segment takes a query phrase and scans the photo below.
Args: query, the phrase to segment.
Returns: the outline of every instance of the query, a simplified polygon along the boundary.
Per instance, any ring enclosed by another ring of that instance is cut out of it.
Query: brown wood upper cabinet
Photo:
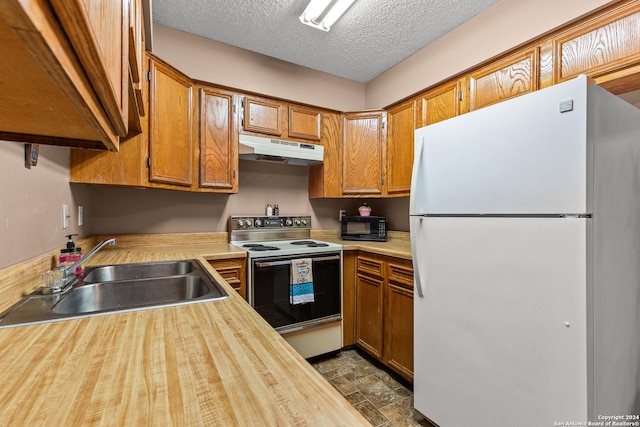
[[[471,111],[530,92],[538,90],[538,48],[533,48],[522,51],[490,64],[473,72],[468,76],[469,84],[469,111]]]
[[[156,61],[152,61],[150,69],[151,74],[150,93],[149,152],[150,162],[149,181],[191,187],[193,182],[193,158],[194,154],[193,121],[193,83],[185,76],[175,70]]]
[[[314,141],[321,141],[321,113],[317,110],[307,108],[298,106],[289,105],[288,110],[288,135],[293,138],[299,138]]]
[[[554,59],[554,83],[561,82],[581,74],[587,74],[604,87],[615,92],[621,92],[631,90],[624,87],[630,80],[635,82],[635,86],[640,86],[640,26],[640,6],[638,1],[625,1],[612,8],[596,14],[592,17],[552,37],[552,42]]]
[[[413,144],[415,125],[415,101],[410,101],[392,108],[387,111],[387,119],[388,123],[387,130],[386,158],[387,184],[386,186],[387,194],[391,196],[408,196],[410,191],[412,165],[413,161]]]
[[[52,0],[49,4],[42,1],[25,2],[16,0],[7,0],[0,7],[0,38],[2,42],[3,56],[12,60],[1,62],[0,73],[3,77],[3,88],[0,98],[0,139],[76,147],[117,150],[119,145],[119,137],[127,134],[128,90],[128,36],[129,10],[128,3],[122,0]]]
[[[129,2],[124,0],[49,0],[52,6],[101,102],[117,135],[122,136],[127,135],[129,56]]]
[[[234,103],[235,95],[230,92],[208,87],[200,87],[199,91],[200,107],[200,130],[199,134],[200,150],[199,163],[200,177],[199,186],[236,192],[238,187],[238,147],[234,123]]]
[[[245,131],[281,137],[283,136],[283,104],[277,101],[258,98],[245,97],[242,102],[243,112],[243,117],[242,126]]]
[[[415,102],[415,129],[422,127],[459,115],[461,110],[461,83],[458,79],[453,81],[443,84],[416,97]]]
[[[245,96],[242,102],[242,115],[241,132],[258,134],[280,138],[300,139],[312,141],[321,141],[321,129],[322,111],[312,108],[271,99]]]
[[[383,146],[386,141],[386,134],[384,130],[386,117],[386,111],[369,111],[368,112],[348,113],[344,115],[343,128],[343,152],[342,189],[343,195],[348,196],[378,197],[383,195],[384,189],[384,151]]]
[[[236,95],[231,92],[200,84],[197,88],[188,78],[157,58],[150,56],[145,62],[150,72],[150,82],[143,80],[143,96],[144,108],[150,112],[141,119],[143,133],[123,139],[119,153],[105,153],[92,150],[71,150],[70,163],[70,182],[181,190],[185,191],[235,193],[238,189],[238,156],[234,107]]]

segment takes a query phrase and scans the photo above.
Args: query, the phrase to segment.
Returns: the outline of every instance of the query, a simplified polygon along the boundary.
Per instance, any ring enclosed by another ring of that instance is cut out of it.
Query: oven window
[[[253,303],[254,307],[270,325],[276,328],[295,324],[334,315],[339,315],[341,311],[341,262],[340,253],[335,254],[323,254],[312,257],[312,266],[314,302],[295,304],[290,304],[290,274],[291,264],[285,261],[293,259],[306,258],[308,256],[298,256],[291,258],[258,259],[253,261],[252,281],[253,289]]]

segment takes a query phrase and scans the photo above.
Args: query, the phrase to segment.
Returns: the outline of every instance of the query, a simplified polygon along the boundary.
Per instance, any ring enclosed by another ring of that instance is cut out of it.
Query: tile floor
[[[348,350],[341,352],[334,356],[313,360],[312,365],[338,390],[345,396],[347,400],[367,418],[373,426],[389,427],[400,426],[433,426],[422,415],[413,409],[413,394],[409,384],[404,384],[399,380],[382,369],[374,362],[356,350]]]

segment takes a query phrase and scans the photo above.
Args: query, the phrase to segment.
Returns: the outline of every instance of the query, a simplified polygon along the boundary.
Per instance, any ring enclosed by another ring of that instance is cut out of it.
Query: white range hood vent
[[[298,142],[282,140],[239,134],[239,159],[267,161],[308,166],[322,163],[324,155],[324,147],[320,145]]]

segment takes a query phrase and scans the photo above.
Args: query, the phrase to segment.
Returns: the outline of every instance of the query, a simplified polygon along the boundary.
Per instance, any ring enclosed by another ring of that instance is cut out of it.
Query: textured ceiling
[[[499,0],[357,0],[328,33],[302,24],[298,18],[310,0],[153,0],[153,22],[324,72],[363,83],[369,81],[492,5]]]

